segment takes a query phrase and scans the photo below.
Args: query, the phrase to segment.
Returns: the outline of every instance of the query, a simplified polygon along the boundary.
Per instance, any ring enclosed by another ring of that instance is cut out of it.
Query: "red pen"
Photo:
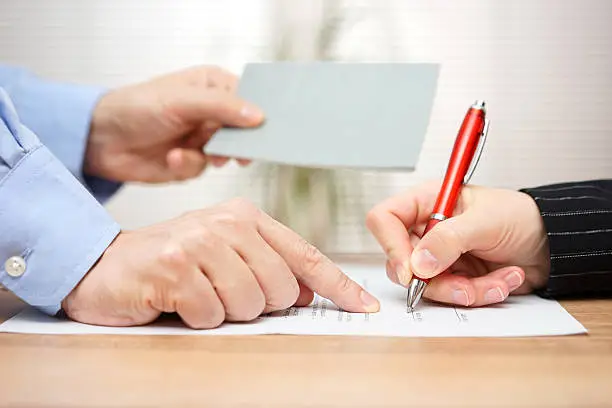
[[[482,153],[490,122],[486,117],[485,102],[478,99],[469,109],[466,114],[457,136],[442,185],[432,213],[424,231],[424,235],[438,223],[451,217],[455,208],[462,186],[468,183],[474,171]],[[419,301],[430,279],[421,279],[414,275],[408,288],[407,303],[408,311],[414,310]]]

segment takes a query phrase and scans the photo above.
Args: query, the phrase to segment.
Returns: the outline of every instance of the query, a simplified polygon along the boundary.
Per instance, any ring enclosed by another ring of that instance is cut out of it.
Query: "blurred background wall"
[[[129,0],[0,0],[0,63],[21,65],[49,78],[113,87],[197,64],[218,64],[238,74],[246,62],[275,59],[273,49],[279,30],[295,30],[296,44],[307,57],[324,8],[332,2],[343,10],[333,55],[339,60],[433,62],[442,63],[438,92],[419,168],[414,174],[360,173],[358,178],[346,178],[347,182],[360,184],[345,200],[356,209],[346,212],[336,221],[339,227],[327,249],[331,252],[376,252],[380,251],[363,227],[363,211],[388,195],[401,191],[423,180],[441,177],[460,123],[467,107],[474,99],[486,99],[492,124],[485,153],[472,182],[486,185],[514,188],[552,182],[612,176],[612,3],[606,0],[565,1],[553,0],[517,0],[510,2],[479,0],[450,1],[374,0],[335,1],[309,0]],[[167,219],[190,209],[211,205],[237,195],[246,196],[260,204],[265,190],[256,187],[266,185],[255,165],[245,170],[232,165],[222,169],[212,169],[196,180],[164,186],[128,185],[106,207],[126,229]]]

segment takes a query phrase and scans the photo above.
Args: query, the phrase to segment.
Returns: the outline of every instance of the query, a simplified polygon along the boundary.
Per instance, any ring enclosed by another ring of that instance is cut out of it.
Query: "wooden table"
[[[39,407],[368,407],[524,407],[574,406],[579,407],[612,407],[612,300],[564,301],[564,306],[591,331],[588,335],[542,338],[496,339],[412,339],[349,337],[258,336],[246,337],[154,336],[65,336],[0,334],[0,406]],[[0,293],[0,320],[5,320],[23,306],[8,293]]]

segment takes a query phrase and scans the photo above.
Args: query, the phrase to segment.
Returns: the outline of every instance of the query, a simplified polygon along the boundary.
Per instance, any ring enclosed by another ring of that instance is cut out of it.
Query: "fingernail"
[[[497,287],[496,287],[487,291],[485,295],[485,300],[486,302],[495,303],[503,301],[505,298],[505,296],[501,288]]]
[[[520,273],[516,271],[512,271],[512,272],[508,274],[505,278],[505,279],[508,284],[510,292],[518,288],[523,283],[522,281],[522,277]]]
[[[416,272],[423,277],[428,277],[432,276],[436,271],[438,267],[438,260],[433,256],[429,250],[425,249],[414,252],[413,257],[413,264]]]
[[[246,105],[241,109],[240,114],[244,117],[250,119],[257,120],[261,119],[263,115],[261,111],[255,107],[250,105]]]
[[[469,301],[467,291],[463,289],[457,289],[453,291],[452,295],[452,299],[454,303],[460,305],[469,306]]]
[[[361,300],[362,300],[365,311],[369,313],[373,313],[378,311],[379,309],[379,303],[376,298],[375,298],[370,294],[362,289],[360,296]]]
[[[401,285],[405,286],[409,286],[411,278],[411,274],[409,270],[409,262],[405,262],[397,265],[396,272],[399,281]]]

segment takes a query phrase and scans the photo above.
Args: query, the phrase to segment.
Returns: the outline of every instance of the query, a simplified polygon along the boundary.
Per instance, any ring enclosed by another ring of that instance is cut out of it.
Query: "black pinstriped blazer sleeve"
[[[567,183],[521,189],[534,199],[539,208],[546,229],[549,242],[551,267],[549,280],[546,287],[538,293],[546,297],[567,297],[612,296],[612,179],[609,180],[596,180]]]

